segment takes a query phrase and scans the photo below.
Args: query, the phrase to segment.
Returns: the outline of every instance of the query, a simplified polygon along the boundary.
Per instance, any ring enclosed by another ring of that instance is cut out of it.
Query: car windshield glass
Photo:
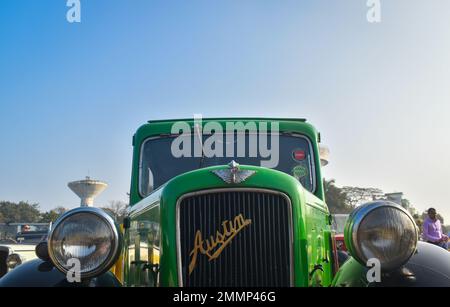
[[[37,244],[42,241],[45,237],[43,235],[42,237],[36,238],[24,238],[22,241],[22,238],[19,238],[19,242],[18,240],[17,243],[22,244]]]
[[[36,244],[43,240],[47,236],[47,232],[39,231],[40,232],[35,231],[37,232],[28,232],[18,233],[16,236],[15,241],[17,241],[17,243],[24,244]]]
[[[206,146],[211,143],[211,135],[202,135],[202,142],[204,150],[203,158],[201,150],[196,152],[196,142],[200,145],[200,138],[196,135],[167,136],[151,138],[145,141],[141,149],[139,189],[141,196],[145,196],[175,176],[200,168],[218,165],[225,165],[233,160],[242,165],[266,166],[269,160],[278,162],[272,168],[286,173],[298,179],[301,184],[308,190],[313,192],[315,187],[314,159],[310,141],[304,136],[295,134],[280,134],[278,140],[278,146],[272,146],[272,138],[266,134],[263,139],[268,143],[261,145],[261,138],[251,138],[256,135],[247,133],[233,136],[213,134],[217,139],[214,145],[223,147],[216,152],[222,152],[223,154],[212,155],[207,153],[207,148],[218,149],[214,146]],[[186,149],[181,146],[173,146],[181,143],[189,145],[190,153],[187,157],[173,151],[179,148]],[[270,155],[266,152],[260,148],[266,148],[270,151]],[[258,146],[253,146],[256,141]],[[202,147],[198,145],[197,150]]]

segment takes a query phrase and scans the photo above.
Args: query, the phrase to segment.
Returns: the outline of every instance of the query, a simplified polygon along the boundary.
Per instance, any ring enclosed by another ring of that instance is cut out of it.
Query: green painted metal
[[[292,176],[282,172],[266,168],[251,166],[241,166],[242,169],[252,170],[257,172],[244,182],[239,184],[227,184],[210,171],[223,168],[227,166],[217,166],[196,170],[177,176],[144,199],[138,194],[139,157],[142,143],[150,137],[170,134],[172,125],[177,121],[159,121],[147,123],[139,128],[133,138],[134,149],[130,201],[131,205],[130,209],[131,227],[125,234],[125,249],[124,260],[125,284],[130,286],[137,285],[142,285],[142,281],[136,278],[131,263],[137,259],[130,259],[130,250],[136,247],[136,240],[139,235],[136,227],[139,223],[152,221],[159,224],[161,240],[159,259],[159,266],[160,270],[159,281],[159,286],[178,286],[176,227],[176,204],[179,197],[190,192],[201,190],[224,188],[257,188],[274,190],[282,192],[289,196],[292,204],[293,214],[293,224],[294,282],[295,286],[312,286],[316,285],[329,286],[332,282],[332,254],[329,242],[330,233],[329,212],[324,200],[318,143],[318,133],[314,127],[303,120],[277,119],[203,119],[203,125],[212,120],[219,122],[224,128],[227,121],[240,121],[244,123],[251,121],[278,121],[280,132],[289,132],[301,134],[309,138],[313,147],[314,158],[316,166],[316,190],[314,194],[304,189],[300,183]],[[188,120],[190,125],[194,124],[193,120]]]
[[[350,257],[343,265],[338,272],[334,278],[332,282],[332,287],[368,287],[369,284],[367,280],[366,276],[368,269],[360,264],[356,259]]]

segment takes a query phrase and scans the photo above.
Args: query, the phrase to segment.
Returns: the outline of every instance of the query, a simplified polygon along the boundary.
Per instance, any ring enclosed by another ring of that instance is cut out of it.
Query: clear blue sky
[[[325,175],[336,179],[338,185],[377,186],[386,192],[401,191],[421,210],[433,204],[450,222],[449,183],[450,164],[446,158],[450,150],[449,125],[450,103],[450,2],[446,0],[382,0],[382,23],[370,25],[366,19],[366,0],[329,1],[271,0],[163,0],[82,0],[82,24],[69,24],[66,20],[66,0],[0,0],[0,199],[16,201],[25,200],[41,203],[42,210],[60,206],[77,207],[80,200],[65,186],[68,181],[80,179],[87,175],[107,181],[110,186],[97,200],[97,205],[113,200],[125,200],[129,189],[131,160],[131,137],[135,130],[148,119],[191,117],[195,112],[208,116],[261,116],[304,117],[317,126],[332,153],[330,166],[326,168]]]

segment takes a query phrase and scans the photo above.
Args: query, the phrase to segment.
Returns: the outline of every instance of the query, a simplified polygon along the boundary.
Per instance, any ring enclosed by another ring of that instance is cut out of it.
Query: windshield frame
[[[143,168],[143,163],[144,149],[147,142],[157,139],[168,138],[175,138],[184,134],[173,134],[170,133],[166,134],[156,135],[145,138],[143,142],[141,142],[139,152],[139,159],[137,167],[138,167],[137,189],[138,193],[141,198],[145,198],[168,182],[168,181],[153,189],[149,194],[145,195],[142,190],[141,185],[142,174]],[[312,187],[311,191],[304,189],[311,193],[314,194],[317,192],[316,153],[316,152],[311,140],[308,136],[301,133],[295,132],[279,132],[279,136],[291,136],[301,138],[307,141],[311,157],[310,165],[311,164]],[[260,132],[249,131],[245,134],[257,134]],[[224,135],[234,133],[229,131],[225,131],[222,133]],[[284,173],[289,176],[294,177],[290,174],[273,168],[273,169]],[[209,136],[214,134],[202,133],[202,136]],[[195,135],[195,133],[189,133],[185,135]],[[270,132],[265,133],[270,135]],[[234,159],[231,156],[230,159]],[[182,175],[182,173],[176,176]],[[192,171],[197,169],[193,169]]]

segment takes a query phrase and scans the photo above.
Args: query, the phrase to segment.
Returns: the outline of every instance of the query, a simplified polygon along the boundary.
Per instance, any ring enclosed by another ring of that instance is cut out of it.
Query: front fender
[[[0,279],[0,287],[117,287],[121,285],[114,275],[109,271],[95,278],[78,283],[69,283],[66,278],[66,276],[54,267],[52,263],[44,261],[40,259],[33,259],[35,260],[28,261],[18,266],[13,270],[12,270]]]
[[[344,264],[340,269],[334,279],[332,285],[339,287],[450,287],[450,252],[440,247],[424,242],[418,242],[417,251],[409,260],[406,264],[397,270],[389,273],[383,273],[381,276],[381,282],[368,283],[366,276],[368,269],[351,257]]]

